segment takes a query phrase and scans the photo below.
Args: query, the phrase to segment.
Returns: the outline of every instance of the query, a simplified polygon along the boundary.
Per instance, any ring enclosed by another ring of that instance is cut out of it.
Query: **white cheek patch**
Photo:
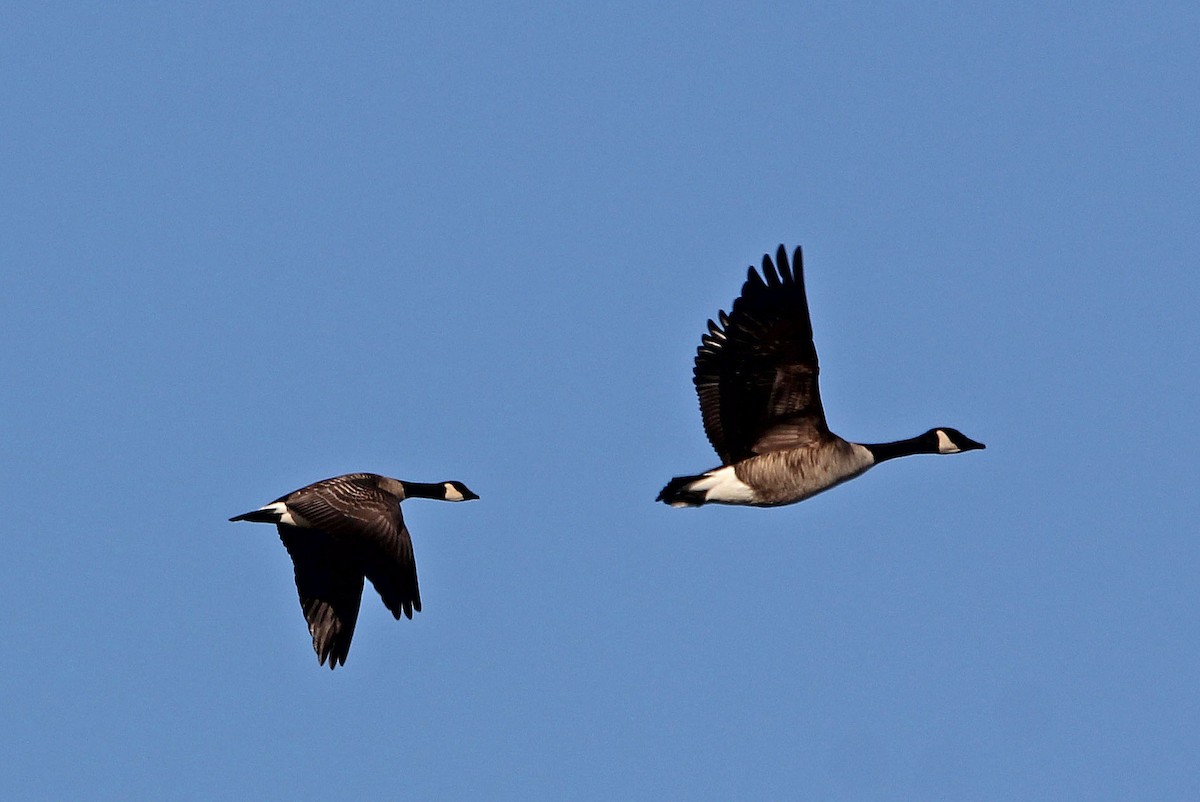
[[[734,468],[727,466],[705,474],[699,479],[691,483],[687,489],[691,491],[705,491],[705,500],[712,502],[741,503],[752,503],[755,499],[754,491],[737,477]]]
[[[958,453],[962,450],[953,443],[947,434],[941,430],[937,430],[938,442],[938,452],[941,454],[949,454]]]
[[[451,483],[444,483],[445,493],[445,500],[450,501],[463,501],[464,497],[462,493],[457,490]]]

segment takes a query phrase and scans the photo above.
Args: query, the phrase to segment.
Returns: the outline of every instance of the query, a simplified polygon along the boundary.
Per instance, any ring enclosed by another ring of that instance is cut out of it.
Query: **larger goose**
[[[267,505],[229,520],[276,524],[282,541],[293,560],[297,590],[319,662],[332,668],[345,663],[359,612],[364,579],[369,579],[396,620],[422,610],[413,547],[399,505],[404,499],[416,497],[458,502],[479,498],[460,482],[414,483],[369,473],[354,473],[319,481],[283,496]]]
[[[700,474],[672,478],[656,499],[675,507],[694,507],[709,503],[761,506],[777,506],[801,501],[857,476],[882,461],[915,454],[952,454],[986,447],[952,428],[938,427],[910,439],[878,444],[851,443],[828,430],[819,394],[818,363],[804,286],[801,248],[796,248],[791,267],[784,246],[779,246],[774,264],[768,254],[763,257],[762,276],[751,267],[741,293],[728,315],[720,311],[717,323],[710,320],[695,359],[694,376],[705,432],[723,465]]]

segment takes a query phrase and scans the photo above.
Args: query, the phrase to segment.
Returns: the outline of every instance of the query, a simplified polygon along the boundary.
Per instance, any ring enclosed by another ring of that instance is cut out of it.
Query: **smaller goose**
[[[694,507],[709,503],[774,507],[798,502],[855,477],[884,460],[916,454],[952,454],[986,447],[952,428],[938,427],[911,439],[879,444],[862,444],[846,441],[829,430],[819,395],[817,358],[803,280],[802,251],[797,247],[790,268],[785,248],[780,244],[774,263],[764,254],[761,277],[752,267],[730,314],[718,313],[719,324],[710,320],[695,359],[694,376],[705,432],[723,464],[702,474],[672,478],[655,499],[675,507]]]
[[[276,524],[282,541],[293,560],[297,590],[319,662],[333,669],[345,662],[357,620],[365,578],[369,579],[397,621],[402,613],[410,619],[421,607],[413,545],[399,506],[407,498],[425,498],[459,502],[480,498],[460,482],[414,483],[369,473],[352,473],[320,481],[290,493],[261,508],[229,519]]]

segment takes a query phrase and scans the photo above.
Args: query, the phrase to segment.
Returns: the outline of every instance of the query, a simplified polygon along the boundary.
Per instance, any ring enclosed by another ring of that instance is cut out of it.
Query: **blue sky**
[[[336,7],[313,3],[163,4],[40,3],[10,8],[0,29],[0,217],[4,559],[3,791],[12,798],[836,799],[1197,799],[1200,544],[1195,534],[1199,159],[1195,4],[731,4],[423,4],[391,1]],[[746,268],[781,243],[803,245],[827,416],[834,432],[869,443],[954,425],[990,448],[961,457],[902,460],[790,508],[671,510],[652,501],[668,477],[713,467],[689,378],[704,320],[733,302]],[[272,529],[225,520],[313,480],[360,469],[423,481],[459,478],[483,497],[470,504],[408,503],[426,611],[398,624],[368,592],[347,666],[332,673],[316,666],[283,548]]]

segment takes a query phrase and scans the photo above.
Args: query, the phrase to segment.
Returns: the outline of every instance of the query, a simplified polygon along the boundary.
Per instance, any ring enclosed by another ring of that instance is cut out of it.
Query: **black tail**
[[[280,519],[279,512],[272,510],[255,510],[230,518],[229,522],[243,521],[267,523],[278,523]]]
[[[705,492],[687,489],[689,485],[703,477],[698,475],[675,477],[661,490],[656,499],[672,506],[681,506],[696,507],[705,504]]]

